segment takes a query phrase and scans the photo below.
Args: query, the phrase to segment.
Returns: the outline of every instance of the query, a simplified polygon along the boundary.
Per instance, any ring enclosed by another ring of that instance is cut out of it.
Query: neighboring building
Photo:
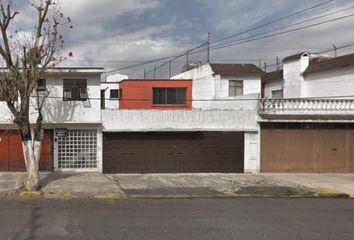
[[[280,99],[284,97],[284,93],[283,86],[284,82],[283,75],[283,70],[278,70],[280,71],[275,71],[267,73],[262,76],[262,96],[263,98],[274,99]]]
[[[305,52],[286,57],[283,61],[283,70],[266,73],[262,78],[263,89],[265,98],[279,98],[282,94],[284,98],[314,98],[345,97],[354,96],[354,81],[351,80],[354,78],[354,54],[345,55],[340,57],[330,58],[326,55],[314,54]],[[284,92],[281,94],[281,89]]]
[[[36,89],[39,93],[47,90],[51,93],[46,100],[43,109],[43,119],[44,137],[40,163],[40,169],[48,171],[102,171],[102,136],[101,132],[102,126],[101,118],[100,93],[100,82],[103,69],[99,68],[57,68],[48,70]],[[25,171],[25,166],[23,158],[21,140],[15,125],[12,122],[12,116],[8,110],[5,102],[0,102],[0,171]],[[37,114],[34,109],[31,109],[30,119],[33,124],[35,122]]]
[[[268,172],[354,172],[354,156],[352,151],[354,143],[354,54],[331,58],[317,54],[304,52],[283,59],[283,73],[269,73],[263,76],[264,94],[265,99],[261,100],[259,113],[261,117],[260,121],[262,130],[261,136],[261,171]],[[274,96],[272,92],[283,89],[283,99],[277,99],[279,95]]]
[[[105,82],[101,82],[101,109],[119,109],[119,100],[121,96],[121,92],[119,88],[119,83],[120,81],[128,79],[128,77],[124,75],[116,74],[118,75],[113,75],[108,77]]]
[[[253,64],[219,64],[213,63],[203,65],[172,77],[172,79],[193,79],[193,108],[201,109],[224,108],[232,108],[241,106],[234,101],[234,99],[251,98],[249,97],[258,98],[261,92],[261,77],[264,73],[263,71]]]

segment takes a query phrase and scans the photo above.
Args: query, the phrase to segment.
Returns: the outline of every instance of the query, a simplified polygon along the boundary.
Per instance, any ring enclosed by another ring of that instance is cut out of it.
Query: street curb
[[[43,194],[43,192],[39,191],[23,191],[19,193],[20,197],[31,198],[37,198],[42,196]]]
[[[93,197],[96,199],[111,200],[126,199],[128,198],[124,195],[113,193],[107,193],[105,194],[98,194]]]
[[[315,196],[319,198],[350,198],[350,195],[346,193],[340,192],[336,190],[328,188],[322,188],[317,192],[316,192]]]

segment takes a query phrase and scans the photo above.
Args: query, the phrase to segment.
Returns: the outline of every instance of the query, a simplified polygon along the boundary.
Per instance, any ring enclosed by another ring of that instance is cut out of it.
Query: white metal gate
[[[56,130],[55,133],[56,162],[55,164],[57,169],[92,169],[97,168],[97,130],[91,129],[66,129],[66,134],[62,134],[62,130]]]

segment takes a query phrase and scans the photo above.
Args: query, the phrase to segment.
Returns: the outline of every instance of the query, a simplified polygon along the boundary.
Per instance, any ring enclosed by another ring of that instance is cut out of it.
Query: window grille
[[[84,101],[88,99],[87,86],[87,80],[85,79],[64,79],[64,85],[63,83],[64,91],[63,96],[65,101]]]

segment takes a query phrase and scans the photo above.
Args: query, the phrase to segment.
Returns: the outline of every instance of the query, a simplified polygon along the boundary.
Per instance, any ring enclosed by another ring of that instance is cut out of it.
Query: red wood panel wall
[[[26,171],[23,153],[21,140],[19,132],[15,130],[0,130],[0,171]],[[44,136],[41,153],[40,162],[40,170],[45,171],[53,171],[53,156],[52,152],[53,146],[53,130],[46,130]]]

